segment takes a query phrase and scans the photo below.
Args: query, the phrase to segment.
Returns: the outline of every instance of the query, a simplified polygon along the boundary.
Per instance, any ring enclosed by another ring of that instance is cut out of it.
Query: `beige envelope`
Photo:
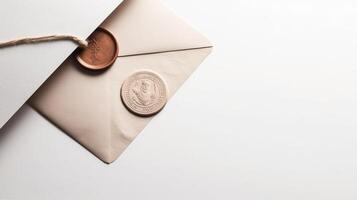
[[[88,73],[81,70],[74,58],[69,58],[39,90],[29,101],[34,108],[103,161],[109,163],[114,161],[143,129],[153,117],[145,118],[134,115],[125,108],[120,97],[120,91],[123,81],[135,71],[146,69],[160,74],[167,84],[170,98],[211,51],[211,45],[209,41],[173,14],[159,0],[126,0],[117,9],[101,26],[110,31],[117,38],[120,49],[119,56],[113,66],[103,73]]]

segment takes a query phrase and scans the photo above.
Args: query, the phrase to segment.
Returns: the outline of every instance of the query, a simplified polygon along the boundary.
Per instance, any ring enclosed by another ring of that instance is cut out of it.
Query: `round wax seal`
[[[111,66],[115,61],[118,56],[119,49],[117,42],[115,38],[108,30],[101,28],[97,28],[90,36],[88,39],[88,47],[81,50],[77,56],[78,62],[83,66],[92,70],[99,70],[107,68]]]
[[[122,85],[121,92],[121,98],[126,108],[131,112],[137,115],[145,117],[151,116],[157,113],[162,110],[165,105],[167,101],[167,97],[168,93],[166,85],[162,78],[157,74],[153,72],[149,71],[138,71],[126,79]]]

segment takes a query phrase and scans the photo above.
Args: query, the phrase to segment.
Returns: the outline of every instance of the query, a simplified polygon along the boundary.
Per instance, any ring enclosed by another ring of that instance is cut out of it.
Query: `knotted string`
[[[53,41],[64,40],[70,40],[77,44],[81,47],[84,48],[88,46],[88,42],[84,40],[82,40],[75,36],[69,35],[49,35],[51,36],[32,37],[18,39],[5,42],[0,42],[0,48],[2,48],[14,46],[24,44],[29,44],[36,43]]]

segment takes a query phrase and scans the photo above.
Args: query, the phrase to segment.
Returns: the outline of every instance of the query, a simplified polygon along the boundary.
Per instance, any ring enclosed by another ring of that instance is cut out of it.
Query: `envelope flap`
[[[118,11],[114,13],[104,22],[102,26],[113,33],[117,39],[120,50],[119,54],[121,56],[160,52],[196,48],[211,46],[211,44],[207,39],[178,17],[169,9],[159,1],[141,0],[129,0],[122,3],[118,9]]]
[[[120,62],[116,62],[107,72],[97,76],[89,75],[76,68],[76,62],[72,59],[68,60],[56,72],[35,94],[30,101],[31,105],[44,116],[50,120],[100,159],[106,163],[111,163],[119,156],[154,117],[140,117],[133,114],[127,109],[122,102],[120,93],[123,82],[134,72],[142,69],[143,65],[148,70],[154,71],[161,75],[168,87],[168,100],[172,97],[179,88],[211,51],[211,47],[199,49],[170,52],[136,56],[131,56],[120,58]]]

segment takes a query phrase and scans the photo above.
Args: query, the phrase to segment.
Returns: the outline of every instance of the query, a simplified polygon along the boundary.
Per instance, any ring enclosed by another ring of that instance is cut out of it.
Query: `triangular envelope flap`
[[[174,14],[161,1],[155,0],[126,0],[119,6],[118,10],[111,15],[101,26],[112,32],[117,39],[120,50],[119,54],[122,56],[128,55],[160,52],[176,50],[211,46],[211,43],[202,35]]]
[[[106,72],[98,76],[92,76],[77,70],[75,62],[66,62],[46,83],[33,97],[31,101],[32,106],[46,117],[106,163],[111,163],[117,158],[136,136],[140,133],[153,117],[145,118],[134,115],[127,110],[122,103],[120,97],[120,89],[123,81],[135,71],[145,69],[151,70],[159,73],[166,82],[169,90],[169,98],[171,98],[177,90],[210,52],[211,48],[198,49],[128,57],[119,58],[115,64]]]

